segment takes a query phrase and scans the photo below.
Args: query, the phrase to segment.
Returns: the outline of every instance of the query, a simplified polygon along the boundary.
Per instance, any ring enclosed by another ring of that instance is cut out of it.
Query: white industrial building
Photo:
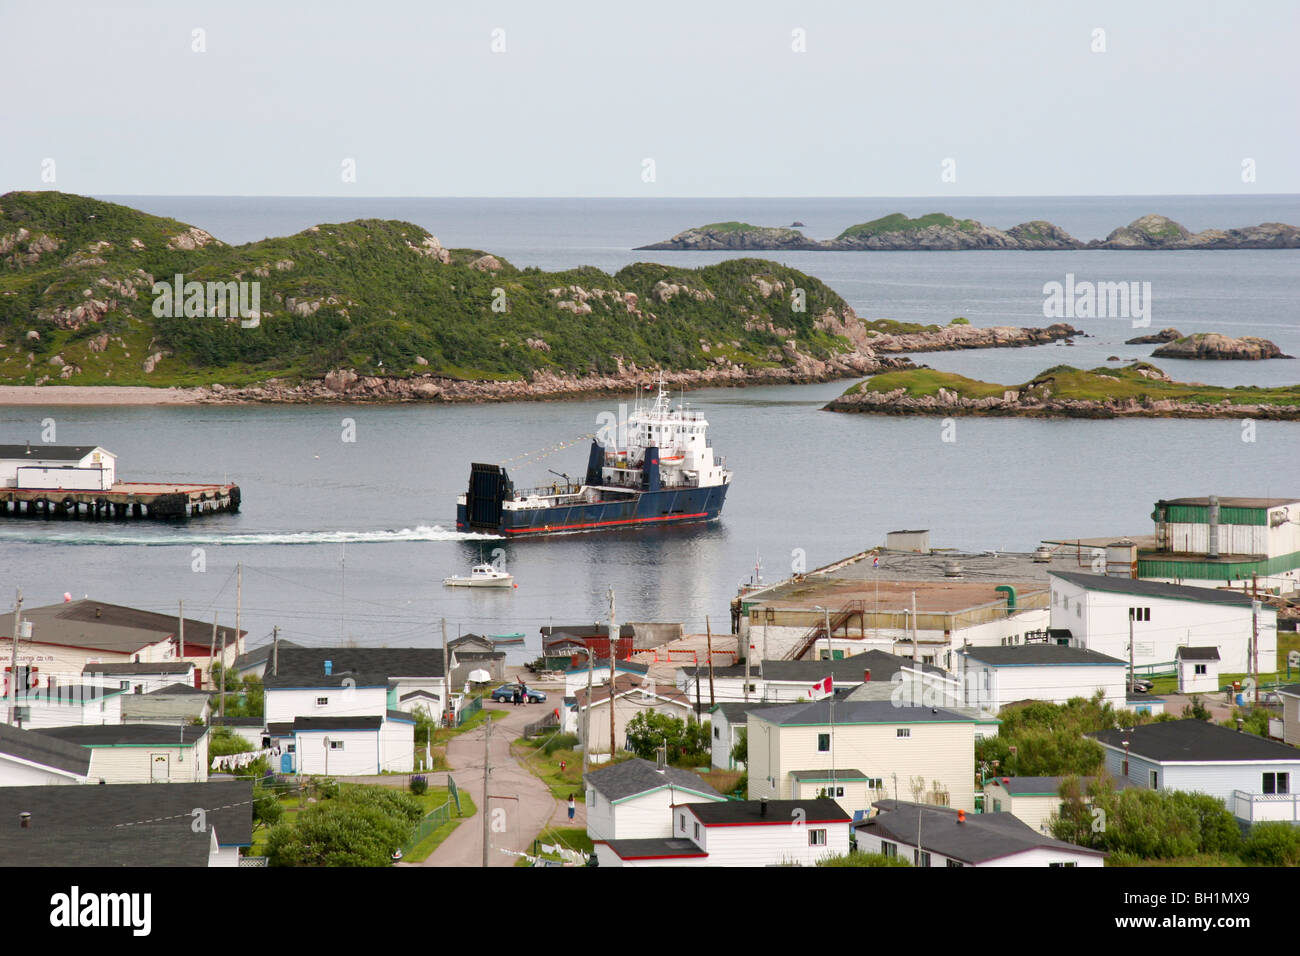
[[[28,443],[24,445],[6,444],[0,446],[0,487],[89,491],[110,490],[115,482],[116,455],[99,446],[80,446]]]
[[[1053,571],[1048,575],[1051,583],[1051,625],[1059,634],[1067,631],[1070,644],[1128,661],[1131,626],[1133,663],[1137,669],[1152,665],[1165,665],[1171,671],[1180,647],[1216,647],[1223,673],[1271,672],[1276,666],[1277,611],[1266,604],[1257,604],[1245,593],[1108,576]],[[1253,634],[1258,630],[1258,647],[1254,647]]]
[[[1091,698],[1100,689],[1105,700],[1117,708],[1126,707],[1126,661],[1082,647],[1063,646],[1052,643],[1034,643],[1013,647],[966,648],[958,653],[960,683],[967,695],[966,705],[996,712],[1009,703],[1032,699],[1062,704],[1075,697]]]
[[[1219,497],[1213,496],[1159,500],[1152,515],[1155,525],[1154,548],[1138,550],[1137,578],[1210,587],[1256,585],[1264,590],[1286,592],[1300,587],[1300,498]]]

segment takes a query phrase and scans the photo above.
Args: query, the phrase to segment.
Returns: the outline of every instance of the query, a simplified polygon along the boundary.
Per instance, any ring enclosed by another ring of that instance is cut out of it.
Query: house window
[[[693,827],[693,835],[695,840],[698,841],[700,838],[700,824],[696,822]]]
[[[715,724],[713,728],[713,737],[716,739],[720,739],[720,727]]]
[[[898,854],[898,846],[893,843],[882,841],[881,846],[881,851],[882,855],[888,858],[896,858]]]
[[[679,814],[679,828],[684,834],[686,827],[684,814]]]
[[[1274,794],[1281,795],[1290,793],[1289,786],[1289,773],[1263,773],[1263,793],[1270,795]]]
[[[926,851],[914,850],[914,865],[920,867],[931,867],[931,854]]]
[[[818,734],[818,752],[828,752],[830,748],[830,733]]]
[[[877,790],[883,789],[883,778],[866,778],[866,788]]]
[[[962,862],[951,859],[948,859],[946,865],[946,866],[950,868],[963,867],[964,865]]]
[[[817,829],[810,829],[808,833],[808,842],[809,846],[825,846],[827,842],[827,830],[822,827]]]
[[[910,738],[910,728],[897,728],[896,733],[896,738]]]
[[[1077,867],[1077,863],[1073,861],[1062,861],[1049,863],[1049,867]]]
[[[1207,665],[1203,664],[1195,664],[1194,667],[1194,674],[1199,676],[1207,674]]]
[[[1152,610],[1148,607],[1129,607],[1129,613],[1130,619],[1134,621],[1147,622],[1151,620],[1150,614]]]
[[[328,705],[329,701],[329,697],[317,697],[315,703],[317,707],[323,707]]]
[[[993,801],[993,812],[997,813],[1002,811],[1002,801],[995,798]]]
[[[329,745],[329,750],[343,750],[345,741],[339,740],[330,740]]]
[[[844,787],[840,786],[835,788],[835,797],[843,797],[845,793]]]
[[[1149,771],[1149,784],[1151,789],[1155,790],[1159,788],[1159,784],[1158,771],[1151,770],[1153,771]]]
[[[296,744],[291,743],[286,746],[286,752],[292,754],[296,752]]]

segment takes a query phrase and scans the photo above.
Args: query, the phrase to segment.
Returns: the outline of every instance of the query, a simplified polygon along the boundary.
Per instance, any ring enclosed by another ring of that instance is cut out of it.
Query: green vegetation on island
[[[244,385],[274,378],[289,382],[318,378],[339,367],[382,376],[425,374],[472,380],[522,380],[543,372],[559,376],[615,375],[628,365],[687,372],[729,365],[753,369],[792,367],[805,358],[824,360],[854,350],[850,339],[822,328],[828,313],[849,324],[858,321],[841,297],[816,278],[774,262],[742,258],[696,269],[637,262],[611,275],[589,266],[554,273],[516,266],[476,249],[445,249],[428,231],[410,223],[372,219],[313,226],[295,235],[232,246],[178,221],[90,198],[54,192],[13,192],[0,199],[0,383],[99,385]],[[242,321],[206,297],[192,310],[189,290],[169,310],[165,288],[178,276],[202,284],[259,283],[257,322]],[[796,288],[802,291],[802,309],[792,307]]]

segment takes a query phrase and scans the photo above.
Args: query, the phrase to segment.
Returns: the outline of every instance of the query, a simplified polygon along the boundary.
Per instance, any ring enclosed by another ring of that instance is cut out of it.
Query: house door
[[[169,754],[153,754],[151,758],[151,782],[169,782]]]
[[[293,765],[294,757],[292,753],[285,752],[281,756],[281,773],[291,773],[295,770]]]

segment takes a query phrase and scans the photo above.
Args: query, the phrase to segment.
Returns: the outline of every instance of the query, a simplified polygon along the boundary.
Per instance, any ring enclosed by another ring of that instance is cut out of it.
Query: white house
[[[169,660],[152,662],[88,663],[83,667],[81,678],[83,683],[123,689],[131,693],[146,694],[177,683],[198,688],[198,667],[190,660]]]
[[[585,687],[576,693],[574,706],[581,746],[594,758],[599,754],[606,760],[611,752],[610,727],[611,692],[614,702],[614,749],[625,749],[627,725],[638,713],[659,713],[686,720],[692,717],[692,708],[685,696],[671,684],[650,684],[629,675],[617,675],[611,688],[610,683],[592,688],[590,703]]]
[[[1232,814],[1247,822],[1278,820],[1300,823],[1300,796],[1293,785],[1300,773],[1300,749],[1204,721],[1185,719],[1090,733],[1105,750],[1106,772],[1145,788],[1208,793],[1223,800]]]
[[[1105,700],[1120,708],[1126,707],[1127,665],[1125,661],[1088,649],[1047,643],[1031,643],[1016,646],[963,648],[957,655],[959,680],[967,695],[966,706],[978,706],[996,712],[1009,703],[1030,699],[1062,703],[1074,697],[1090,698],[1101,689]]]
[[[1263,603],[1255,614],[1259,633],[1258,649],[1251,647],[1255,625],[1251,597],[1244,593],[1109,576],[1049,571],[1051,584],[1051,627],[1069,630],[1071,644],[1128,661],[1131,624],[1134,665],[1140,670],[1145,665],[1164,665],[1171,670],[1179,646],[1218,647],[1224,673],[1244,673],[1252,670],[1252,657],[1257,657],[1261,670],[1271,669],[1276,654],[1277,610]]]
[[[1181,646],[1176,649],[1175,658],[1179,693],[1183,694],[1216,692],[1219,688],[1219,678],[1221,661],[1218,648],[1213,646],[1192,647],[1188,646]]]
[[[830,660],[753,660],[748,669],[748,692],[746,692],[746,666],[742,664],[712,668],[712,695],[715,702],[780,703],[806,700],[815,695],[813,685],[831,676],[834,687],[842,690],[855,688],[865,683],[889,684],[897,679],[897,675],[917,669],[936,676],[945,676],[946,672],[934,665],[915,665],[911,659],[877,650],[868,650],[849,657]],[[710,674],[708,666],[677,668],[676,686],[691,699],[695,698],[697,681],[706,702],[710,694]]]
[[[411,648],[286,647],[281,645],[277,673],[267,672],[262,679],[265,689],[265,715],[268,723],[287,723],[299,717],[329,717],[385,714],[402,710],[400,699],[416,691],[425,691],[421,701],[446,701],[442,649]],[[437,715],[442,709],[434,708],[432,712]]]
[[[586,795],[587,833],[593,841],[672,837],[672,808],[682,803],[721,801],[726,799],[694,772],[671,767],[659,770],[653,762],[633,757],[588,773],[584,777]]]
[[[1278,693],[1283,705],[1283,740],[1290,745],[1300,747],[1300,684],[1292,684],[1279,689]]]
[[[618,839],[595,844],[600,866],[730,866],[815,865],[820,858],[848,853],[850,818],[833,800],[758,800],[679,804],[671,813],[672,834],[669,838]]]
[[[397,712],[380,716],[298,717],[293,723],[293,770],[300,773],[333,776],[375,775],[384,771],[411,772],[414,768],[414,720],[407,714]]]
[[[610,659],[602,658],[591,664],[583,663],[564,672],[565,688],[564,696],[571,697],[576,696],[577,692],[587,688],[589,680],[592,687],[608,683],[610,679]],[[616,660],[613,664],[615,676],[625,675],[640,682],[645,679],[649,671],[649,665],[627,660]]]
[[[711,725],[711,765],[718,769],[729,770],[744,769],[744,759],[738,761],[732,757],[732,751],[740,741],[747,725],[747,711],[752,706],[763,706],[762,704],[750,705],[742,703],[730,702],[717,704],[708,712]]]
[[[854,825],[858,852],[904,858],[921,867],[1104,867],[1105,856],[1103,852],[1060,841],[1039,832],[1008,812],[968,813],[964,811],[884,799],[874,806],[880,812]]]
[[[214,635],[212,624],[158,613],[87,599],[82,599],[23,610],[23,626],[31,626],[31,635],[20,638],[18,652],[19,688],[46,689],[52,684],[87,683],[113,683],[90,676],[104,671],[107,665],[191,662],[199,675],[185,681],[203,682],[214,659],[220,660],[224,642],[227,665],[239,654],[240,637],[232,627],[219,627]],[[12,614],[0,616],[0,661],[4,662],[7,693],[13,622]]]
[[[91,757],[88,782],[115,784],[142,783],[202,783],[208,780],[208,728],[201,726],[178,727],[143,724],[122,724],[114,726],[74,726],[44,728],[42,734],[89,750]]]
[[[206,724],[211,716],[212,706],[210,693],[182,683],[177,683],[159,688],[150,692],[125,694],[122,698],[122,719],[124,723],[151,723],[177,725],[188,725],[196,722]]]
[[[30,691],[16,695],[14,724],[27,729],[39,729],[72,725],[114,725],[122,723],[122,699],[126,693],[122,690],[79,684],[57,685],[53,691]],[[7,696],[0,704],[0,722],[10,722],[10,704]]]
[[[748,779],[751,798],[792,799],[798,794],[826,792],[848,811],[867,811],[874,801],[891,795],[970,810],[974,810],[974,758],[976,715],[930,706],[899,706],[893,700],[835,701],[825,699],[810,703],[751,708],[748,715]]]
[[[40,733],[0,724],[0,787],[80,784],[86,782],[91,760],[90,752],[83,748]]]
[[[116,455],[99,446],[80,446],[28,443],[24,445],[0,444],[0,486],[29,489],[110,490],[115,482]]]

